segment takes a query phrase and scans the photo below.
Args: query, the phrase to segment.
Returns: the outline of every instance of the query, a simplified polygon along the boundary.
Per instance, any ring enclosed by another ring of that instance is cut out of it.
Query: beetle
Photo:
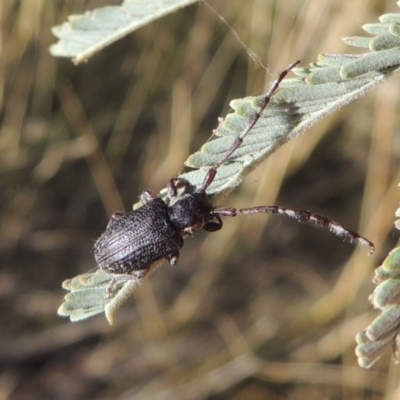
[[[374,244],[354,231],[321,215],[313,214],[308,211],[299,210],[276,206],[263,206],[239,209],[229,207],[217,208],[212,204],[207,194],[207,190],[215,178],[219,167],[225,163],[241,145],[244,139],[251,131],[257,122],[284,78],[301,61],[296,61],[288,66],[280,75],[263,98],[258,108],[249,123],[236,139],[231,147],[224,156],[207,171],[201,187],[192,193],[179,194],[179,188],[186,185],[176,178],[170,180],[167,186],[168,204],[151,191],[146,190],[141,194],[142,207],[130,212],[117,212],[112,215],[105,231],[95,243],[94,248],[94,256],[99,267],[109,273],[113,274],[113,278],[108,288],[108,296],[111,297],[115,284],[120,281],[134,280],[139,282],[166,259],[173,266],[178,263],[185,236],[193,236],[200,228],[211,233],[223,228],[222,216],[233,217],[240,215],[245,215],[263,213],[288,216],[300,222],[309,222],[315,226],[330,230],[335,235],[343,237],[351,242],[370,247],[369,255],[375,250]]]

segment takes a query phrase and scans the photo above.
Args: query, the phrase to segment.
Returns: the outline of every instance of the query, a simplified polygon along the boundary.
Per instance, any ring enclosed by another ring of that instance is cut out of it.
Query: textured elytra
[[[110,273],[119,274],[131,274],[136,271],[146,270],[155,262],[163,258],[175,255],[183,245],[183,239],[178,229],[173,226],[169,221],[168,217],[167,206],[162,199],[157,198],[150,201],[137,210],[126,213],[114,214],[109,223],[106,230],[96,242],[94,248],[94,252],[95,258],[100,268]]]

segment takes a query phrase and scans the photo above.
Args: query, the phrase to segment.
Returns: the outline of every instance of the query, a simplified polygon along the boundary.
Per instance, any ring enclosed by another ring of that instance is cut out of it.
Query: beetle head
[[[196,192],[192,194],[186,194],[172,198],[168,208],[168,213],[171,223],[181,231],[182,236],[189,235],[193,235],[196,231],[200,229],[214,217],[210,214],[213,209],[213,207],[209,201],[207,195],[203,192]]]

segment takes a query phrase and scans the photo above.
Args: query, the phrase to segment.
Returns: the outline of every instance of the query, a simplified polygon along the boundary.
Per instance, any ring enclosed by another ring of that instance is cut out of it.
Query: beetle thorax
[[[213,207],[204,193],[198,192],[191,194],[186,194],[172,198],[168,208],[168,213],[171,223],[179,229],[183,236],[188,234],[191,235],[202,227],[214,217],[211,214]]]

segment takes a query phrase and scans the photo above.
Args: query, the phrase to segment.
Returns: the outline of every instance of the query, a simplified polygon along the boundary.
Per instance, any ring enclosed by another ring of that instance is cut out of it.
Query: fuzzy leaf
[[[52,29],[53,34],[60,40],[50,47],[50,51],[53,56],[64,57],[72,57],[75,64],[86,61],[97,52],[116,41],[137,29],[151,22],[180,8],[198,1],[199,0],[125,0],[121,6],[111,6],[95,9],[82,15],[73,15],[69,16],[68,21]]]
[[[114,315],[117,309],[131,296],[133,291],[140,283],[140,281],[132,281],[117,283],[114,287],[113,292],[113,296],[110,300],[107,295],[109,286],[114,276],[105,272],[100,269],[95,272],[89,272],[63,282],[62,287],[70,292],[65,296],[64,301],[57,311],[60,316],[69,317],[72,322],[76,322],[104,312],[111,326],[114,322]]]
[[[240,147],[220,169],[208,191],[215,205],[242,182],[243,177],[286,142],[298,136],[320,120],[350,102],[358,98],[400,70],[400,46],[389,50],[375,51],[361,56],[329,54],[321,54],[317,62],[308,67],[296,68],[293,71],[297,78],[283,80],[280,88],[262,114],[258,122]],[[215,139],[209,141],[197,152],[188,157],[185,164],[196,170],[179,175],[180,179],[188,181],[193,191],[201,186],[208,169],[228,151],[235,139],[248,124],[263,96],[233,100],[230,104],[234,112],[227,115],[214,132]],[[164,189],[162,196],[167,195]]]
[[[377,286],[369,298],[374,308],[382,310],[381,312],[369,326],[363,331],[358,333],[356,337],[357,346],[355,351],[358,358],[359,365],[364,368],[369,368],[385,353],[391,350],[393,359],[397,364],[400,360],[400,273],[400,246],[391,251],[382,263],[382,265],[375,270],[374,282]],[[399,220],[395,220],[395,227],[400,230]],[[400,207],[395,214],[397,218],[400,217]]]

